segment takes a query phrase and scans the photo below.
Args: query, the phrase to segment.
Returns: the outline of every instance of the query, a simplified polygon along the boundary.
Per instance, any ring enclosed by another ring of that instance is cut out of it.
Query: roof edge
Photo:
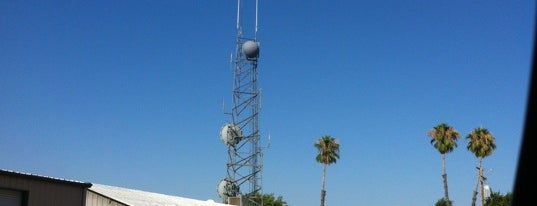
[[[17,177],[21,177],[28,178],[36,180],[53,182],[66,184],[70,184],[80,186],[86,188],[92,187],[92,183],[87,182],[83,182],[74,180],[70,180],[59,178],[34,174],[15,171],[10,170],[0,169],[0,175],[4,175]]]

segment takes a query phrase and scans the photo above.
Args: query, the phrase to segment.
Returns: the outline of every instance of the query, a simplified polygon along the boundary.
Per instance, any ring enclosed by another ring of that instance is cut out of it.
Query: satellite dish
[[[221,180],[217,187],[217,192],[220,197],[226,199],[229,197],[235,197],[239,195],[240,190],[238,185],[232,180],[227,178],[222,180]]]
[[[242,132],[239,126],[229,123],[225,125],[224,125],[221,130],[220,135],[221,140],[227,145],[230,146],[235,146],[242,138]]]
[[[243,42],[242,49],[243,53],[245,54],[247,58],[257,58],[259,54],[259,43],[254,41],[249,40],[244,43]]]

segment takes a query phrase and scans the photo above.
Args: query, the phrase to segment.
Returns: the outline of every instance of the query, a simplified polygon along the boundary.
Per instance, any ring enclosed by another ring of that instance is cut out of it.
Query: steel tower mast
[[[258,87],[258,74],[259,42],[257,41],[258,21],[258,0],[255,0],[255,24],[253,30],[253,34],[249,36],[244,35],[243,30],[241,10],[242,4],[241,0],[237,0],[237,34],[235,54],[232,58],[234,78],[232,96],[232,108],[229,114],[231,118],[229,123],[225,124],[220,131],[220,137],[228,148],[227,174],[225,179],[220,182],[217,188],[218,195],[222,198],[225,203],[242,199],[243,205],[254,206],[263,205],[262,200],[254,200],[250,194],[262,194],[262,160],[263,156],[260,141],[259,115],[261,107],[260,97],[261,93]]]

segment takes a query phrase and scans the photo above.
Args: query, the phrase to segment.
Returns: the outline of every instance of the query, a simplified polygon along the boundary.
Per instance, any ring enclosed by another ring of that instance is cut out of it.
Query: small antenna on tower
[[[230,53],[229,66],[229,68],[232,72],[233,68],[233,64],[232,66],[233,60],[233,55],[234,54]]]
[[[268,149],[270,146],[271,140],[270,142],[271,138],[271,136],[272,135],[268,134],[268,140],[266,148]]]
[[[225,108],[224,103],[225,103],[223,98],[222,100],[222,112],[225,113]]]
[[[258,0],[256,0],[256,8],[255,23],[255,31],[254,38],[256,39],[258,28]]]
[[[238,31],[240,28],[240,4],[241,6],[240,0],[236,1],[238,2],[237,9],[237,23],[236,27]]]

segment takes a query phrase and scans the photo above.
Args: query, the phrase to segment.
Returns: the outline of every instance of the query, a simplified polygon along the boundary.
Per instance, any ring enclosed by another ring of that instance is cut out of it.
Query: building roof
[[[205,201],[181,197],[162,194],[149,192],[138,190],[98,184],[94,184],[87,190],[89,190],[117,201],[131,206],[230,206],[222,203],[217,203],[212,200]]]
[[[0,175],[5,175],[9,176],[27,178],[41,181],[45,181],[57,183],[68,184],[74,185],[86,188],[90,187],[93,185],[91,183],[78,181],[74,180],[70,180],[40,175],[34,174],[15,171],[10,170],[0,169]]]

